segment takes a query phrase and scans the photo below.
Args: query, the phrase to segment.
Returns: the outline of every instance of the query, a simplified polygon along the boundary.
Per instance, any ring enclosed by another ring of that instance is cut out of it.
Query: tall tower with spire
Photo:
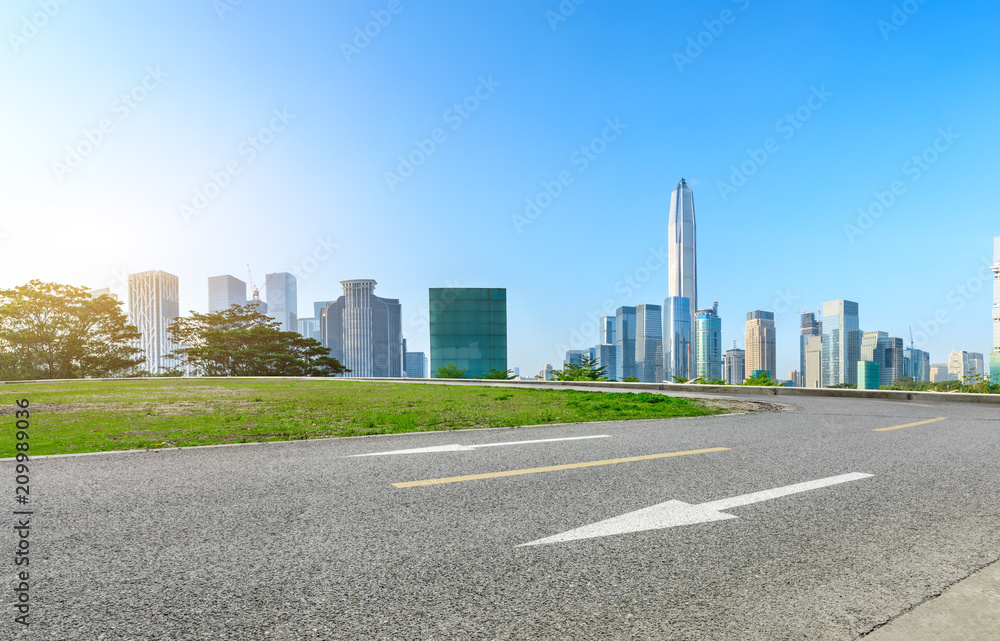
[[[696,229],[693,193],[683,177],[672,191],[668,224],[668,297],[664,303],[664,331],[663,335],[665,379],[670,380],[674,377],[694,378],[696,368],[693,338],[697,309]]]

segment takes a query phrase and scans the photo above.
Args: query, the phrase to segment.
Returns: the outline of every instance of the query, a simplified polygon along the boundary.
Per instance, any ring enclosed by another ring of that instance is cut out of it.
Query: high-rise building
[[[103,296],[107,296],[115,300],[119,300],[117,294],[113,293],[110,288],[101,288],[95,289],[89,291],[91,298],[98,298]]]
[[[958,379],[953,378],[949,371],[949,363],[938,363],[936,364],[931,364],[930,369],[930,382],[935,383]]]
[[[969,360],[967,351],[957,350],[953,350],[949,355],[948,368],[949,380],[958,380],[964,382],[969,368]]]
[[[141,334],[138,346],[143,352],[145,358],[142,368],[152,374],[165,373],[176,365],[176,361],[167,355],[179,346],[170,341],[167,329],[171,321],[179,316],[179,282],[177,276],[157,270],[128,275],[128,298],[129,320]]]
[[[613,344],[601,344],[594,347],[595,349],[598,369],[602,367],[605,369],[605,377],[610,381],[616,380],[616,346]]]
[[[554,367],[550,364],[545,364],[540,371],[539,376],[541,380],[552,380]]]
[[[990,353],[990,375],[996,375],[1000,374],[1000,236],[994,237],[994,262],[992,269],[994,276],[993,298],[992,319],[993,323],[992,342],[992,349]]]
[[[316,318],[299,318],[297,321],[297,332],[301,335],[307,338],[312,338],[316,340],[320,340],[320,333],[318,327],[318,323]]]
[[[563,363],[564,367],[573,364],[580,364],[585,355],[589,355],[587,351],[583,350],[567,350]]]
[[[859,328],[858,303],[841,299],[824,303],[822,308],[823,368],[822,387],[828,387],[845,383],[854,385],[857,381],[857,363],[860,359],[860,351],[861,333]]]
[[[815,313],[810,312],[801,314],[800,331],[800,367],[799,371],[802,376],[802,380],[805,381],[806,363],[806,347],[809,336],[821,336],[821,323],[817,318]]]
[[[822,387],[823,367],[823,345],[822,336],[811,335],[807,337],[806,344],[806,354],[803,386],[809,388],[818,388]]]
[[[344,377],[401,377],[403,369],[402,356],[401,309],[398,299],[384,299],[373,294],[377,281],[367,279],[341,281],[345,294],[324,307],[319,321],[322,344],[331,350],[330,354],[351,371]]]
[[[904,348],[904,366],[903,376],[913,377],[914,381],[923,382],[930,382],[930,366],[929,353],[925,351],[913,348]]]
[[[866,331],[862,333],[861,346],[861,361],[868,362],[876,362],[879,366],[880,378],[880,386],[890,386],[895,379],[904,375],[904,351],[902,338],[896,337],[890,337],[885,331]]]
[[[673,381],[675,377],[687,379],[694,378],[694,325],[692,319],[690,299],[684,297],[668,297],[664,302],[663,313],[664,376],[666,380]]]
[[[407,351],[405,357],[405,370],[407,378],[428,378],[427,373],[427,359],[424,352],[413,352]]]
[[[488,373],[490,369],[507,370],[507,309],[505,288],[451,288],[430,288],[429,297],[430,339],[430,367],[432,376],[443,366],[452,363],[465,371],[464,378],[476,378]]]
[[[615,330],[616,348],[616,369],[615,376],[616,380],[621,381],[628,377],[636,377],[636,307],[623,306],[616,310]]]
[[[725,379],[726,384],[733,385],[742,383],[745,379],[745,350],[734,348],[726,351],[724,358]]]
[[[983,353],[969,352],[968,357],[969,361],[967,373],[977,375],[986,375],[987,373],[985,366],[985,359]]]
[[[672,351],[663,355],[667,377],[676,376],[691,378],[695,370],[695,356],[693,348],[687,351],[687,363],[680,367],[676,361],[685,355],[676,346],[672,337],[686,335],[689,345],[695,325],[695,314],[697,310],[697,268],[695,211],[692,192],[683,177],[672,190],[668,226],[668,298],[688,298],[688,316],[685,324],[679,327],[667,326],[668,321],[673,324],[681,323],[685,320],[668,309],[669,302],[665,302],[663,311],[664,323],[663,336],[665,351],[669,340]]]
[[[718,314],[718,301],[715,300],[712,308],[698,310],[696,316],[695,346],[696,362],[696,377],[708,382],[719,381],[723,380],[723,361],[721,341],[721,319]]]
[[[321,317],[323,308],[330,303],[336,301],[314,301],[314,316],[318,321]]]
[[[268,305],[268,314],[281,324],[280,331],[297,331],[297,289],[295,276],[287,272],[267,274],[264,294]]]
[[[747,313],[745,332],[746,356],[746,370],[751,373],[758,371],[769,371],[771,378],[777,378],[776,349],[776,335],[773,312],[758,310]]]
[[[615,327],[616,317],[612,316],[606,316],[601,318],[600,323],[600,339],[599,344],[615,344]]]
[[[636,376],[640,382],[658,383],[663,381],[662,314],[662,309],[659,305],[651,304],[642,304],[635,307],[635,354]]]
[[[857,390],[865,389],[870,390],[879,389],[881,382],[880,364],[874,361],[864,360],[857,363],[858,380],[857,381]]]
[[[258,298],[254,298],[247,301],[246,305],[252,307],[256,311],[261,314],[267,315],[268,309],[266,302]]]
[[[230,275],[208,277],[208,313],[214,313],[228,310],[233,304],[242,306],[247,304],[247,287],[245,282]]]

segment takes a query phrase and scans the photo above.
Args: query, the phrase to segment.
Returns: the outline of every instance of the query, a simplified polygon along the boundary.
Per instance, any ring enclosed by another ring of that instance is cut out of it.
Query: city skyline
[[[426,289],[434,287],[506,287],[509,292],[510,362],[528,372],[599,342],[596,324],[619,307],[662,303],[669,290],[664,227],[672,188],[682,176],[698,196],[698,286],[724,308],[722,343],[742,342],[741,315],[756,308],[775,312],[779,376],[800,366],[798,310],[845,298],[862,304],[861,329],[892,331],[942,362],[953,348],[986,354],[991,348],[991,239],[999,234],[991,198],[993,142],[1000,134],[991,109],[1000,91],[992,80],[1000,58],[987,25],[1000,23],[1000,6],[979,6],[975,18],[929,2],[895,26],[892,5],[854,1],[831,6],[785,6],[744,2],[689,6],[580,4],[564,21],[550,21],[551,1],[450,9],[410,2],[370,43],[348,56],[342,52],[379,6],[302,3],[291,8],[243,3],[220,16],[208,2],[127,8],[99,0],[80,8],[69,4],[22,44],[8,40],[0,76],[11,96],[0,163],[10,187],[0,195],[0,207],[13,214],[0,223],[0,286],[12,287],[35,278],[126,294],[128,274],[160,269],[180,278],[180,312],[206,311],[204,279],[212,275],[289,272],[298,278],[299,315],[309,317],[308,304],[337,297],[340,279],[374,278],[399,297],[412,349],[427,352]],[[13,1],[0,26],[17,35],[38,4]],[[561,259],[560,252],[591,246],[601,238],[598,260]]]

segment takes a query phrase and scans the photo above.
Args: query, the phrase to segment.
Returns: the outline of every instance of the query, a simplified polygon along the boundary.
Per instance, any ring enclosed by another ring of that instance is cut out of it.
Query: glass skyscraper
[[[860,359],[861,333],[859,329],[858,303],[845,300],[824,302],[822,310],[822,349],[823,368],[822,387],[828,387],[840,384],[857,384],[857,364]]]
[[[279,330],[284,331],[298,331],[297,320],[297,289],[295,276],[287,272],[267,274],[265,288],[265,297],[268,307],[268,314],[281,324]]]
[[[695,350],[696,358],[696,377],[701,378],[707,382],[720,381],[724,378],[721,342],[721,319],[718,314],[718,301],[716,300],[711,308],[698,310],[696,316]]]
[[[637,377],[636,370],[636,307],[623,306],[616,309],[615,326],[615,343],[616,347],[615,366],[615,379],[621,381],[627,377]]]
[[[903,375],[911,377],[916,381],[925,382],[930,382],[930,361],[928,352],[913,348],[904,348],[904,371]]]
[[[725,380],[726,384],[735,385],[742,383],[745,379],[745,350],[734,347],[734,348],[726,351],[724,359],[725,366]]]
[[[670,297],[664,300],[663,315],[664,376],[666,380],[673,381],[675,376],[686,379],[694,378],[693,374],[694,348],[692,341],[692,328],[690,300],[685,297]]]
[[[649,304],[643,304],[635,307],[636,328],[635,341],[636,376],[640,382],[657,383],[662,382],[663,378],[662,316],[662,309],[659,305]]]
[[[879,365],[880,386],[886,386],[891,385],[895,379],[904,375],[904,351],[902,338],[896,337],[890,337],[885,331],[867,331],[862,333],[861,346],[861,362],[875,362]]]
[[[345,294],[324,307],[319,320],[322,345],[331,349],[330,355],[352,371],[342,376],[349,377],[402,377],[403,366],[401,323],[401,307],[398,299],[384,299],[373,294],[377,281],[367,279],[341,281]]]
[[[816,314],[811,312],[801,314],[800,331],[800,366],[799,371],[804,380],[806,369],[806,359],[807,343],[810,336],[821,336],[821,322],[816,318]]]
[[[686,320],[673,311],[667,309],[670,303],[665,301],[663,310],[664,322],[663,336],[665,373],[669,380],[673,375],[691,379],[695,370],[695,356],[693,348],[687,350],[687,363],[680,363],[678,359],[684,357],[683,345],[685,341],[690,346],[697,307],[697,270],[695,213],[692,190],[682,177],[672,192],[668,224],[668,299],[686,298],[688,302],[688,314]],[[667,352],[668,344],[673,351]]]
[[[453,363],[458,367],[465,370],[464,378],[476,378],[488,373],[490,369],[507,370],[507,321],[506,288],[452,288],[430,288],[429,293],[430,359],[430,373],[433,378],[440,367]]]
[[[240,305],[246,305],[247,301],[246,295],[247,287],[244,281],[230,275],[208,277],[208,312],[213,313],[228,310],[233,304]]]

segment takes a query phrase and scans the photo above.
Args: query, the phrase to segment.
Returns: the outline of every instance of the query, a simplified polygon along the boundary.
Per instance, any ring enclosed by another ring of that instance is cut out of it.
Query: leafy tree
[[[496,380],[510,380],[514,379],[513,370],[503,370],[492,368],[480,377],[481,379]]]
[[[100,377],[112,377],[126,375],[145,360],[136,343],[141,336],[121,309],[122,303],[109,296],[93,297],[86,288],[32,280],[27,284],[11,289],[0,289],[0,377],[7,380]]]
[[[672,376],[673,381],[676,383],[683,384],[687,383],[691,380],[687,378],[682,376],[674,375],[676,376]]]
[[[843,382],[845,383],[840,383],[832,385],[827,386],[827,388],[832,389],[856,389],[858,385],[849,383]]]
[[[598,367],[598,360],[588,355],[583,357],[579,363],[571,363],[565,366],[564,370],[553,370],[552,374],[554,380],[567,381],[606,381],[607,379],[605,366]]]
[[[634,376],[626,376],[621,379],[621,382],[640,382],[638,378]]]
[[[455,363],[448,363],[450,364],[440,366],[434,376],[441,379],[448,378],[463,378],[466,371],[464,368],[458,368]]]
[[[233,304],[228,310],[204,314],[192,311],[190,317],[180,317],[173,320],[168,328],[171,339],[182,347],[171,353],[175,358],[190,365],[203,375],[216,376],[330,376],[350,371],[335,358],[329,356],[330,351],[314,339],[304,337],[296,332],[279,331],[280,323],[261,313],[252,305],[241,306]]]
[[[740,385],[749,386],[783,386],[782,383],[771,377],[769,373],[763,373],[755,377],[752,376],[744,380]]]

